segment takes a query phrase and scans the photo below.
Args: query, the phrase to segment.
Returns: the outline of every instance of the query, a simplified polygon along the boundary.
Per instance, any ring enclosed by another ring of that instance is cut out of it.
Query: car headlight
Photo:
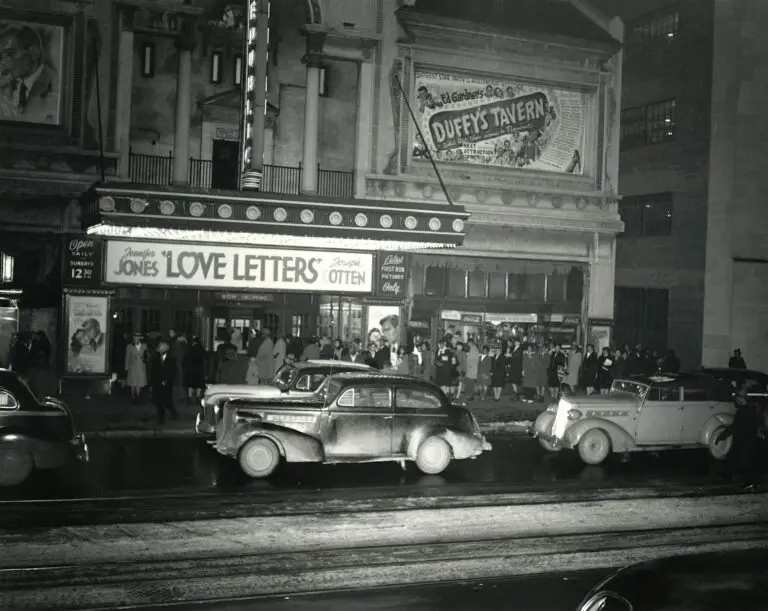
[[[221,408],[219,404],[215,404],[214,407],[214,413],[217,418],[220,414]]]
[[[570,409],[567,414],[568,420],[570,420],[574,421],[580,419],[583,415],[581,411],[577,409]]]
[[[579,607],[577,611],[632,611],[634,607],[623,597],[610,591],[602,591],[592,596]]]

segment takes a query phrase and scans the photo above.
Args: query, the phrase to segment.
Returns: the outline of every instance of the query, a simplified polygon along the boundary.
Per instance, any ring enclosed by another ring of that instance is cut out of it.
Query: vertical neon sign
[[[269,21],[271,7],[269,0],[248,0],[246,17],[245,40],[246,74],[242,110],[242,162],[241,189],[260,189],[263,165],[265,120],[267,108],[268,75]]]

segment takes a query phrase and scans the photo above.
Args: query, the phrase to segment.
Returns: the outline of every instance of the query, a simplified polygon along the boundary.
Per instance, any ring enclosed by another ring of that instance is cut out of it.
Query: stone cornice
[[[318,24],[307,24],[303,29],[307,37],[322,37],[322,56],[328,58],[349,61],[365,61],[371,59],[374,49],[381,43],[382,35],[366,30],[334,28]]]

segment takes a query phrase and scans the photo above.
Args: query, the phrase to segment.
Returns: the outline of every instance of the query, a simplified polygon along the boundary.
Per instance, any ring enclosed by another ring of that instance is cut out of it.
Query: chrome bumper
[[[85,436],[81,434],[76,434],[70,442],[70,443],[74,448],[77,459],[85,463],[89,463],[90,457],[89,448]]]
[[[216,429],[204,421],[200,413],[198,413],[196,418],[195,429],[198,434],[209,436],[215,436]]]

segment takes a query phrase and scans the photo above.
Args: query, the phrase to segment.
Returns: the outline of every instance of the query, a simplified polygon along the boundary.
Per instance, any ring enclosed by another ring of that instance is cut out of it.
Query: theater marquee
[[[111,240],[106,243],[105,278],[107,283],[189,288],[268,290],[319,292],[369,293],[373,291],[373,253],[269,249],[195,244],[144,242]]]
[[[442,161],[581,174],[585,132],[586,94],[580,91],[472,77],[440,72],[416,70],[414,110],[427,143],[416,134],[411,154],[414,159],[424,159],[427,146],[437,161]]]

